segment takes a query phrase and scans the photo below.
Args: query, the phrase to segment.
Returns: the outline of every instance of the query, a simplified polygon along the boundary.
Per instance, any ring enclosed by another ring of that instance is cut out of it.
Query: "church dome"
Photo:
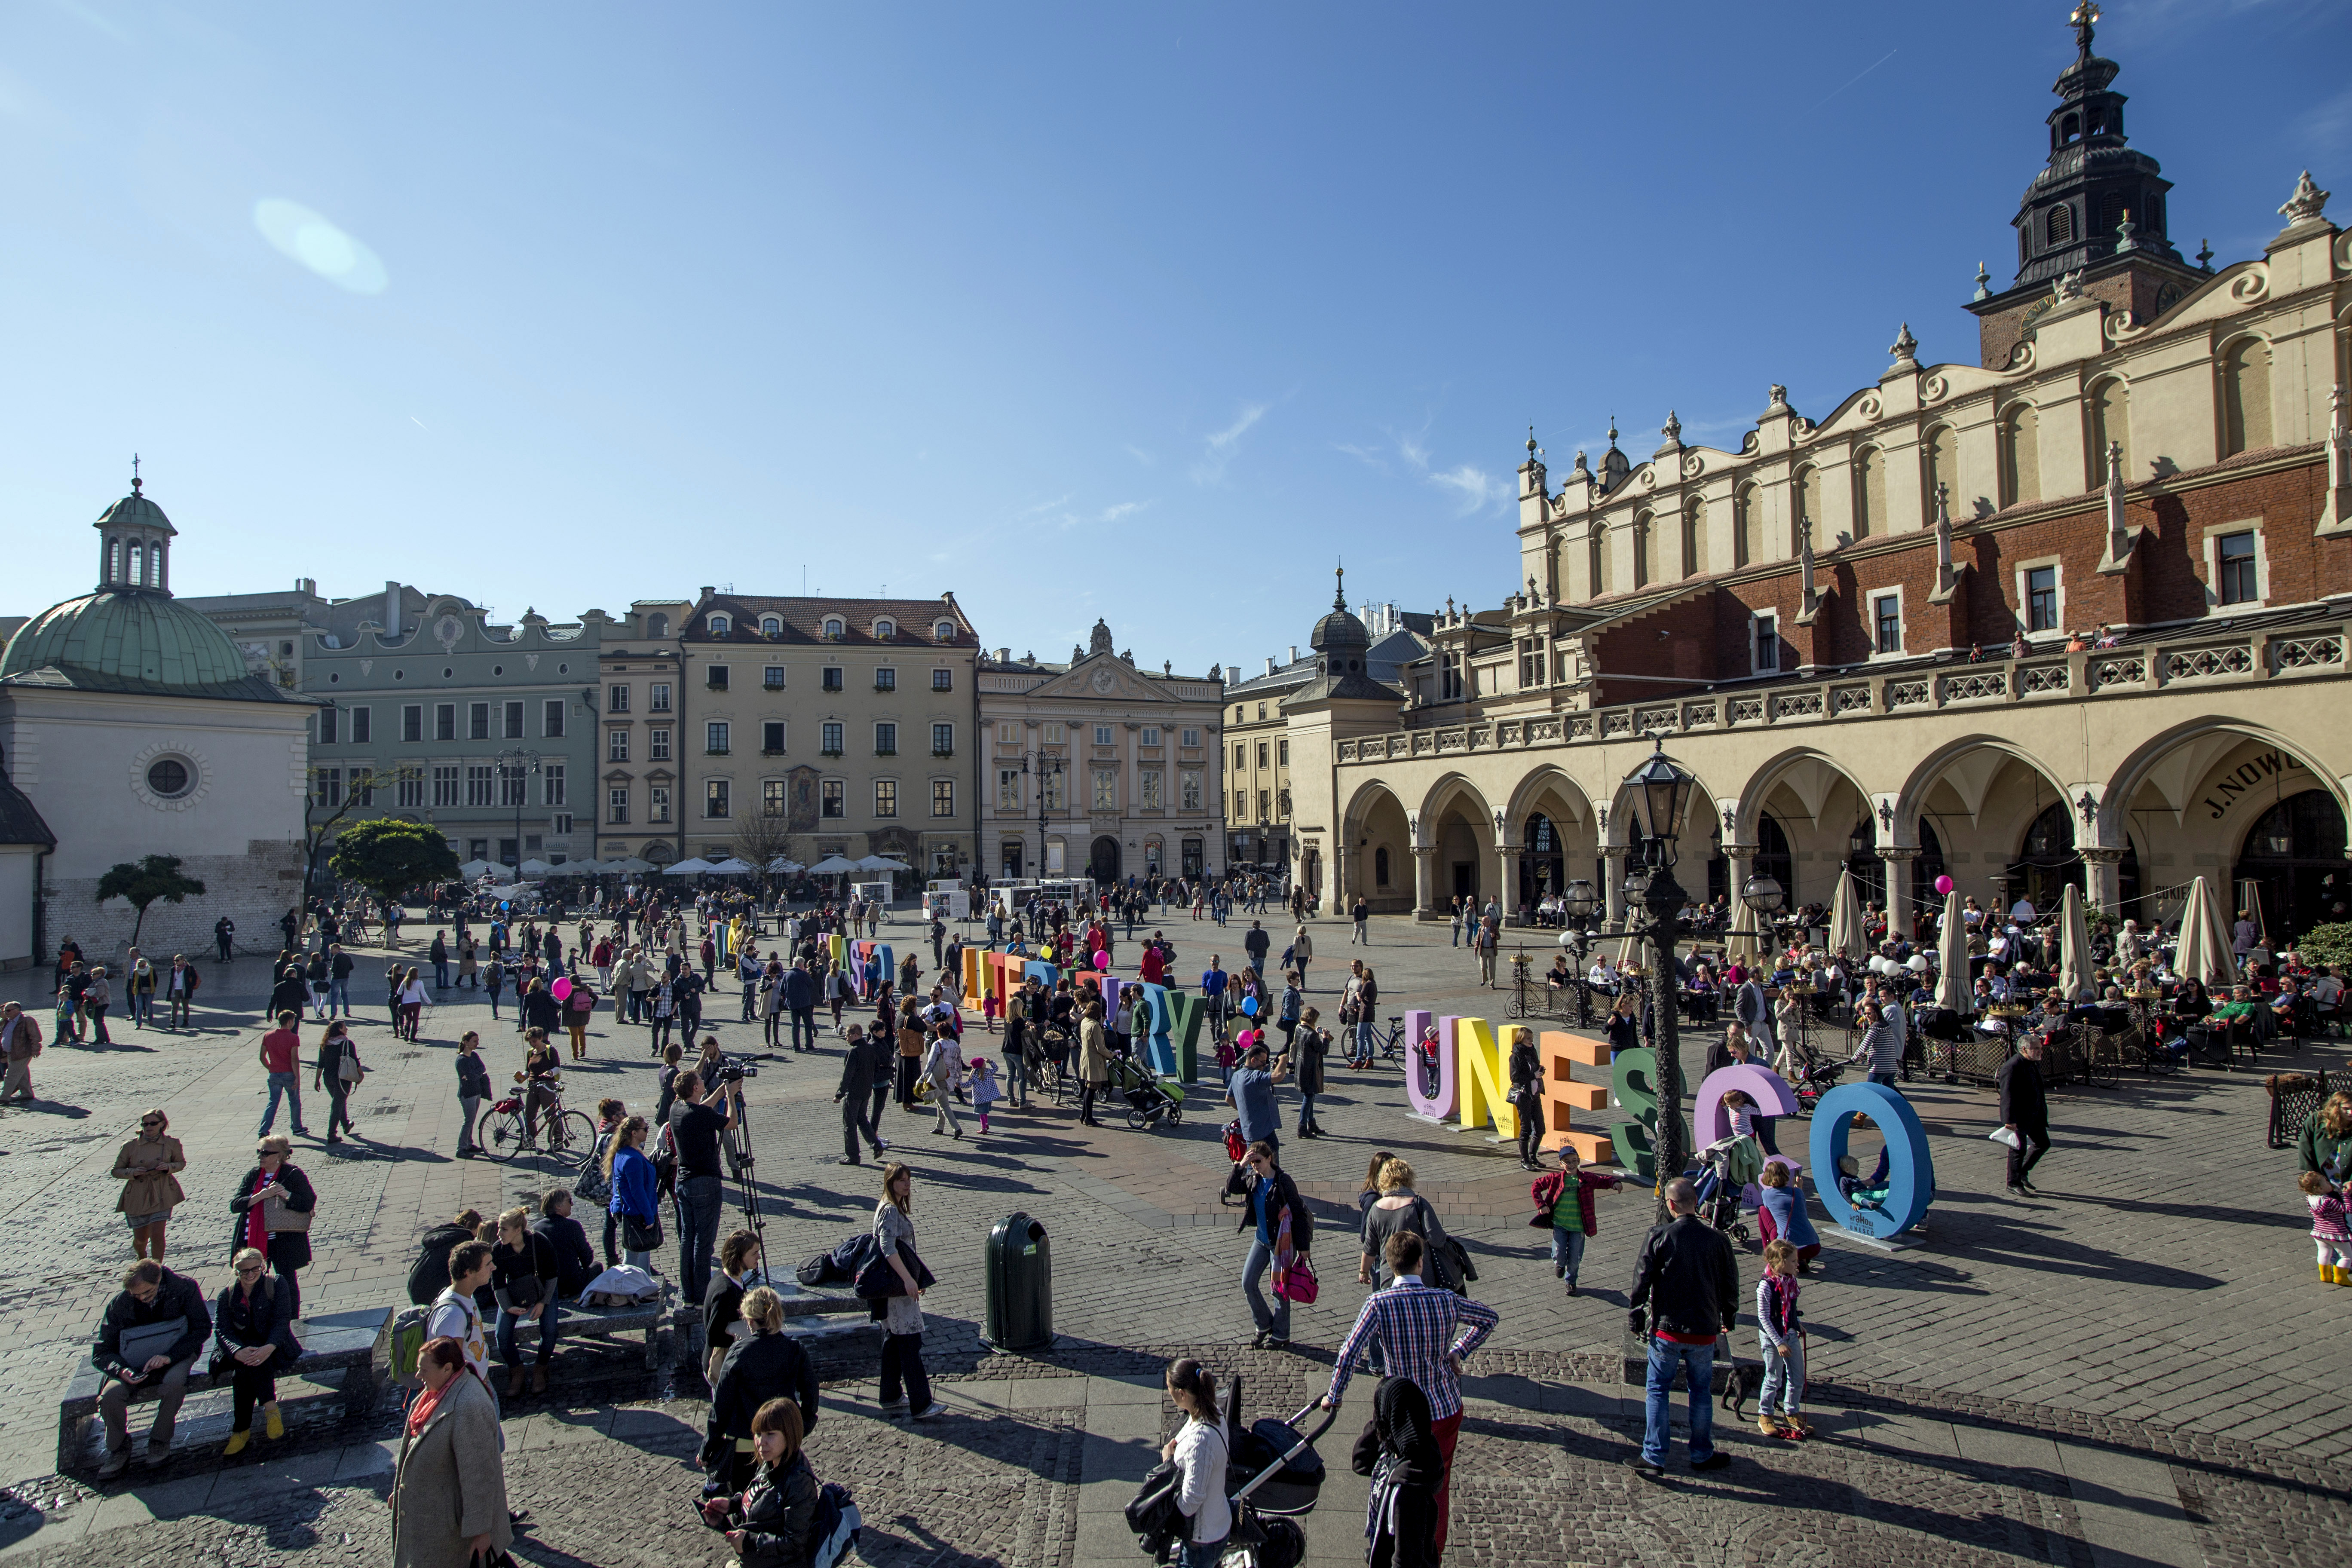
[[[1317,623],[1310,633],[1310,646],[1318,652],[1328,656],[1354,654],[1359,661],[1351,667],[1333,658],[1326,667],[1335,675],[1349,668],[1360,668],[1361,652],[1370,648],[1371,637],[1363,622],[1346,608],[1344,598],[1344,572],[1338,574],[1339,584],[1332,610]]]
[[[49,668],[148,687],[193,689],[244,680],[248,671],[243,656],[219,626],[157,590],[107,590],[55,605],[17,630],[0,659],[0,679]]]
[[[247,680],[246,658],[224,631],[201,613],[179,604],[169,592],[169,546],[177,531],[134,477],[132,493],[110,506],[94,525],[100,536],[100,578],[97,592],[50,606],[18,630],[0,657],[0,679],[24,676],[54,668],[71,680],[124,689],[173,691],[214,689]]]

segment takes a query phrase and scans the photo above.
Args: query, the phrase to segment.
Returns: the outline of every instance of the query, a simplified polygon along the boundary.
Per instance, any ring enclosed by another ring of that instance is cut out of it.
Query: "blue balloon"
[[[1883,1239],[1909,1229],[1923,1217],[1936,1193],[1931,1154],[1925,1131],[1916,1111],[1900,1093],[1884,1085],[1865,1082],[1840,1085],[1820,1099],[1811,1120],[1809,1151],[1817,1195],[1832,1219],[1849,1231]],[[1888,1187],[1883,1205],[1857,1208],[1838,1187],[1839,1160],[1846,1152],[1853,1118],[1867,1114],[1885,1138],[1888,1148]]]
[[[1244,998],[1241,1004],[1243,1015],[1255,1017],[1259,1010],[1257,997],[1248,996]]]

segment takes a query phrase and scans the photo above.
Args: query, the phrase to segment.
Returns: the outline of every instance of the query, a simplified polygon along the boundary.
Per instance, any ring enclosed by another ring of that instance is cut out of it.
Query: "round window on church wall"
[[[152,763],[147,773],[147,784],[152,793],[162,798],[176,798],[187,793],[193,782],[193,771],[184,760],[165,756]]]

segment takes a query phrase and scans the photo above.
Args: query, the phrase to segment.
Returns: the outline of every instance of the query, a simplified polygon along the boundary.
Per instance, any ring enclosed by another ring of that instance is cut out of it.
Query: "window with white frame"
[[[2023,629],[2028,634],[2053,632],[2062,627],[2063,613],[2063,583],[2059,565],[2055,561],[2026,562],[2018,564],[2018,600]]]
[[[544,765],[541,775],[542,788],[542,805],[549,806],[559,807],[568,805],[567,769],[565,763],[549,763]]]
[[[763,637],[775,637],[782,636],[782,625],[780,617],[773,616],[762,616],[761,623],[761,630]]]
[[[1098,724],[1094,727],[1094,743],[1097,746],[1109,746],[1113,744],[1113,727],[1106,724]]]
[[[1181,746],[1187,748],[1197,748],[1201,745],[1200,730],[1193,728],[1186,728],[1181,731]]]
[[[1110,770],[1097,770],[1092,776],[1092,809],[1097,811],[1117,811],[1118,773]]]
[[[435,765],[432,770],[432,803],[435,807],[457,807],[460,803],[460,770],[457,764]]]
[[[1156,811],[1162,809],[1164,805],[1162,781],[1163,777],[1162,769],[1149,767],[1139,770],[1139,803],[1142,810]]]
[[[952,642],[957,635],[956,624],[949,620],[942,620],[936,623],[934,628],[935,639],[941,642]]]
[[[649,823],[667,824],[671,821],[671,791],[669,785],[653,784],[648,786],[648,807],[647,819]]]
[[[709,634],[713,637],[723,637],[731,635],[731,617],[723,614],[714,614],[708,617],[707,624]]]
[[[953,688],[953,669],[949,668],[934,668],[932,671],[931,689],[938,692],[952,691]]]
[[[765,666],[763,672],[763,688],[769,690],[782,690],[785,687],[785,668],[779,665]]]
[[[823,635],[826,639],[838,640],[844,636],[845,623],[838,617],[827,617],[823,624]]]
[[[1019,810],[1023,805],[1022,771],[1016,768],[1000,768],[998,772],[999,788],[997,799],[999,810]]]
[[[649,685],[649,711],[666,712],[671,710],[671,685],[667,682],[656,682]]]
[[[404,742],[410,743],[421,742],[423,739],[423,709],[421,705],[408,705],[402,708],[401,738]]]
[[[997,740],[1001,745],[1017,745],[1021,738],[1021,728],[1018,723],[1012,721],[1001,721],[997,727]]]
[[[1894,655],[1903,652],[1903,615],[1902,597],[1899,591],[1890,590],[1873,594],[1870,597],[1874,651],[1879,655]]]
[[[607,792],[606,822],[611,825],[626,825],[630,820],[630,792],[627,786],[609,786]]]
[[[525,702],[519,700],[509,700],[503,703],[503,738],[512,740],[524,739],[525,715]]]
[[[1160,743],[1160,731],[1156,726],[1142,726],[1139,735],[1139,744],[1145,747],[1158,747]]]
[[[896,755],[898,752],[898,724],[890,721],[877,721],[874,727],[874,747],[876,755]]]
[[[844,751],[844,724],[839,721],[826,721],[821,725],[821,752],[826,755],[841,755]]]
[[[608,689],[608,712],[618,714],[629,712],[631,689],[628,686],[616,684]]]
[[[1065,724],[1055,722],[1047,722],[1041,726],[1041,737],[1043,743],[1055,745],[1064,744],[1066,740],[1066,732]]]
[[[878,640],[888,640],[895,637],[896,625],[891,619],[885,618],[877,620],[874,626],[874,636]]]
[[[820,783],[820,816],[824,818],[837,819],[845,817],[845,782],[840,780],[824,780]]]
[[[2204,538],[2204,552],[2210,602],[2222,606],[2259,605],[2267,600],[2266,556],[2261,526],[2241,522],[2210,528]]]
[[[1197,770],[1184,770],[1180,774],[1181,809],[1186,812],[1197,812],[1202,808],[1202,773]]]
[[[414,766],[403,766],[397,773],[396,805],[402,809],[423,809],[425,805],[425,784],[424,769]]]
[[[469,764],[467,768],[467,805],[471,806],[489,806],[495,804],[496,777],[494,768],[488,764]]]
[[[1780,668],[1780,644],[1777,613],[1760,613],[1752,616],[1751,672],[1757,674],[1778,673]]]
[[[707,721],[706,726],[706,751],[707,754],[720,755],[727,754],[730,748],[730,725],[725,721]]]
[[[671,760],[672,731],[667,726],[652,727],[648,732],[648,755],[650,761],[660,762]]]

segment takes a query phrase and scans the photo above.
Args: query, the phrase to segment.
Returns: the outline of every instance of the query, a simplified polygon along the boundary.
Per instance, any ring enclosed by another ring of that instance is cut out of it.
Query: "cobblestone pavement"
[[[1640,1424],[1639,1392],[1617,1387],[1625,1283],[1650,1205],[1646,1194],[1605,1198],[1579,1299],[1563,1295],[1526,1227],[1526,1183],[1505,1146],[1407,1117],[1395,1069],[1338,1074],[1318,1110],[1328,1137],[1284,1148],[1318,1213],[1323,1300],[1297,1314],[1298,1355],[1250,1352],[1233,1212],[1222,1206],[1219,1089],[1196,1084],[1185,1123],[1150,1133],[1079,1129],[1069,1108],[1008,1113],[958,1142],[892,1107],[884,1131],[919,1172],[915,1220],[940,1285],[927,1297],[929,1359],[956,1416],[910,1430],[872,1419],[872,1384],[834,1385],[812,1455],[858,1491],[875,1563],[1134,1562],[1116,1517],[1158,1429],[1157,1371],[1167,1354],[1198,1352],[1244,1372],[1252,1411],[1288,1413],[1318,1389],[1354,1309],[1352,1194],[1375,1147],[1404,1154],[1480,1266],[1476,1293],[1505,1314],[1475,1377],[1457,1475],[1454,1562],[1644,1563],[1906,1561],[1930,1540],[1967,1562],[2325,1562],[2349,1522],[2337,1485],[2352,1421],[2310,1367],[2340,1336],[2352,1295],[2316,1284],[2287,1155],[2263,1147],[2266,1100],[2255,1075],[2206,1075],[2058,1094],[2041,1201],[2002,1197],[1987,1090],[1906,1085],[1930,1131],[1938,1171],[1928,1246],[1891,1257],[1836,1240],[1807,1291],[1816,1416],[1828,1440],[1795,1447],[1730,1435],[1742,1463],[1716,1476],[1646,1483],[1619,1464]],[[171,1259],[217,1289],[228,1239],[226,1193],[247,1164],[264,1092],[252,1054],[262,965],[209,973],[202,1031],[184,1037],[119,1026],[113,1051],[53,1047],[36,1068],[43,1105],[0,1114],[16,1269],[0,1304],[13,1352],[0,1370],[0,1470],[39,1514],[0,1506],[0,1552],[58,1561],[276,1563],[382,1560],[381,1453],[362,1434],[301,1427],[295,1459],[238,1465],[186,1457],[160,1483],[77,1503],[52,1477],[55,1398],[129,1250],[106,1170],[142,1108],[164,1104],[192,1158]],[[520,1065],[512,1025],[462,991],[432,1010],[416,1047],[393,1041],[380,1007],[361,1010],[370,1079],[353,1101],[363,1142],[296,1153],[323,1194],[304,1300],[315,1311],[395,1302],[421,1231],[462,1205],[491,1211],[561,1180],[552,1165],[457,1161],[452,1041],[479,1027],[496,1075]],[[616,1354],[567,1348],[551,1398],[510,1408],[509,1486],[535,1520],[520,1555],[541,1563],[723,1561],[684,1507],[698,1404],[660,1403]],[[868,1223],[878,1173],[837,1166],[836,1050],[763,1063],[751,1104],[771,1258],[784,1266]],[[1309,1000],[1328,1006],[1350,955],[1376,962],[1388,1012],[1504,1012],[1444,931],[1379,921],[1368,952],[1327,921]],[[986,1228],[1017,1208],[1050,1227],[1059,1345],[1043,1359],[988,1356],[979,1343]],[[566,1080],[574,1106],[611,1093],[649,1110],[654,1078],[643,1035],[608,1018]],[[1308,1531],[1313,1561],[1361,1561],[1361,1483],[1343,1471],[1360,1400],[1322,1447],[1337,1470]],[[1178,917],[1179,972],[1239,952],[1245,921],[1223,931]],[[709,1019],[730,1049],[758,1048],[729,985]],[[2292,1065],[2340,1067],[2343,1048],[2307,1047]],[[0,994],[33,1001],[37,982],[0,977]],[[306,1126],[322,1131],[325,1107],[306,1084]]]

